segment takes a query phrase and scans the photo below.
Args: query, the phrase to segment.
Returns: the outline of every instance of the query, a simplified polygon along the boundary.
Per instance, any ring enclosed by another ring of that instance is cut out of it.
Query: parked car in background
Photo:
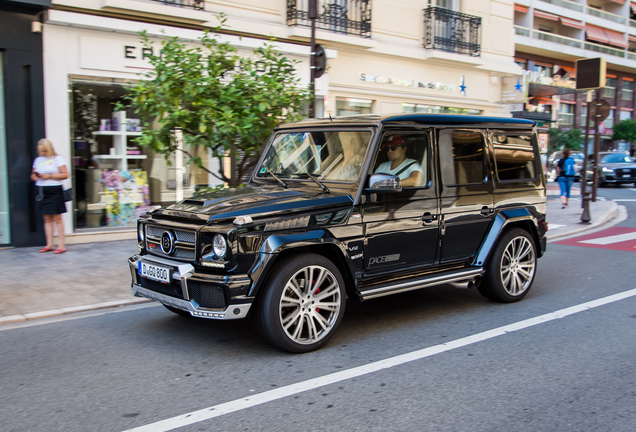
[[[599,174],[598,185],[601,187],[611,184],[628,184],[633,183],[636,187],[636,160],[626,153],[620,152],[599,152]],[[587,171],[587,176],[588,181],[592,181],[593,175],[593,155],[591,155]]]
[[[556,179],[556,169],[558,161],[563,157],[563,152],[561,151],[554,152],[548,157],[546,165],[546,175],[548,179]],[[577,151],[572,151],[570,155],[575,161],[575,173],[574,181],[579,181],[581,177],[581,172],[583,167],[584,159],[584,153]]]

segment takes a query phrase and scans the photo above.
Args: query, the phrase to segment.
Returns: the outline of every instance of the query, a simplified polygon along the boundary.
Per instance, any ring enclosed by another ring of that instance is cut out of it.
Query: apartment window
[[[614,124],[614,111],[615,110],[611,109],[608,116],[604,121],[604,125],[606,129],[610,130],[613,128]]]
[[[559,126],[572,126],[574,118],[574,104],[561,103],[559,107]]]
[[[451,10],[458,11],[459,11],[459,0],[428,0],[428,6],[431,7],[440,7]]]
[[[606,86],[603,88],[602,93],[602,97],[613,98],[617,97],[616,96],[617,78],[613,77],[607,77],[606,82]]]
[[[634,82],[631,80],[623,79],[621,85],[621,99],[624,101],[632,101],[633,99],[634,86]]]
[[[371,100],[352,98],[336,98],[336,113],[338,116],[347,115],[368,114],[372,113],[373,101]]]
[[[621,110],[619,113],[619,119],[620,121],[627,120],[631,120],[632,118],[632,111],[626,110]]]
[[[587,107],[588,106],[585,105],[581,106],[581,115],[580,122],[581,128],[585,128],[587,117]],[[594,119],[592,118],[591,117],[588,126],[588,128],[593,128],[594,126]]]

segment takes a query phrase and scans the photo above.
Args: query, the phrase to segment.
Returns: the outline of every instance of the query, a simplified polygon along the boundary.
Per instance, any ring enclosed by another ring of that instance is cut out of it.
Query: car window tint
[[[500,181],[527,181],[535,178],[537,174],[536,172],[535,155],[532,143],[532,136],[529,134],[517,134],[497,133],[493,135],[493,144],[497,176]]]
[[[484,167],[484,138],[481,133],[470,131],[444,130],[439,132],[439,141],[440,159],[442,162],[442,178],[445,185],[452,186],[474,184],[479,184],[483,183],[485,178]]]

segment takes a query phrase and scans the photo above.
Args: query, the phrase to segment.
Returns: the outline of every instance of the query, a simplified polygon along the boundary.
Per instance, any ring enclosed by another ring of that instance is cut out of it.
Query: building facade
[[[150,205],[173,202],[181,196],[191,193],[196,185],[213,183],[213,179],[188,166],[177,172],[178,161],[169,166],[163,158],[135,147],[131,139],[140,134],[130,113],[113,114],[113,103],[126,94],[126,87],[148,69],[138,32],[144,30],[156,41],[165,36],[177,36],[193,43],[206,30],[218,25],[218,13],[224,13],[228,20],[222,36],[248,55],[250,49],[274,38],[279,49],[288,57],[298,61],[297,71],[304,86],[309,84],[311,25],[308,0],[54,0],[42,21],[44,103],[40,105],[46,120],[45,130],[33,133],[28,146],[33,153],[38,138],[45,136],[52,140],[57,150],[68,162],[75,199],[67,205],[69,212],[64,215],[66,230],[71,237],[104,233],[131,233],[137,216]],[[440,112],[510,116],[507,104],[518,101],[523,91],[513,85],[522,77],[522,70],[514,61],[514,3],[510,0],[317,0],[316,41],[327,50],[327,70],[316,81],[316,116],[334,116],[363,113]],[[23,240],[21,231],[2,244],[37,244],[37,237]],[[207,160],[210,169],[218,169],[214,160]],[[39,227],[38,215],[32,216]]]
[[[515,0],[515,61],[524,69],[528,83],[528,100],[523,109],[511,110],[515,116],[534,119],[542,123],[545,130],[550,127],[586,129],[588,93],[574,90],[576,78],[575,63],[578,59],[603,57],[607,62],[606,85],[600,91],[602,96],[611,106],[610,115],[599,125],[603,150],[629,150],[629,144],[611,141],[613,125],[625,119],[633,119],[636,102],[634,91],[636,76],[636,2],[623,0]],[[590,133],[594,132],[594,123],[589,122]]]

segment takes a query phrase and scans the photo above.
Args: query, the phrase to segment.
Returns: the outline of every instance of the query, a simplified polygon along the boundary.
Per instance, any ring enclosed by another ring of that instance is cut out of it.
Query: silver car
[[[599,152],[599,175],[598,184],[602,187],[611,184],[628,184],[633,183],[636,187],[636,160],[626,153],[618,152]],[[587,174],[588,181],[592,179],[593,173],[593,164],[589,163]]]

